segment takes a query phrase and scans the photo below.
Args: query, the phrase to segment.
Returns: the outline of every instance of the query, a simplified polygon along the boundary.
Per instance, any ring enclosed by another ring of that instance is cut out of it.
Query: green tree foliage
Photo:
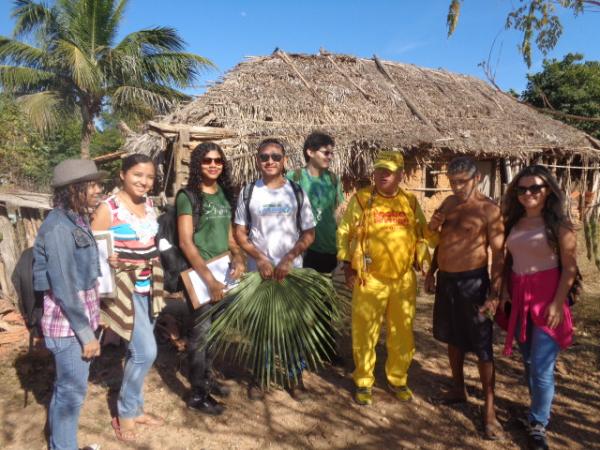
[[[48,190],[53,167],[64,159],[80,157],[81,123],[75,119],[65,120],[44,134],[37,131],[20,108],[16,100],[8,95],[0,93],[0,184],[9,185],[17,185],[24,188],[39,191]],[[123,143],[123,139],[117,127],[118,117],[103,113],[99,122],[101,129],[93,135],[90,145],[91,157],[117,151]],[[119,162],[103,164],[103,168],[115,176],[119,169]]]
[[[95,122],[103,111],[109,110],[124,116],[143,117],[165,112],[176,102],[188,98],[180,90],[190,86],[202,70],[212,66],[211,62],[200,56],[184,51],[184,42],[173,28],[159,27],[132,32],[116,43],[116,37],[128,0],[55,0],[52,5],[32,0],[14,0],[13,17],[16,21],[12,37],[0,36],[0,86],[7,92],[14,94],[32,123],[38,128],[48,131],[68,117],[80,120],[80,148],[82,157],[89,157],[91,140],[95,130]]]
[[[600,118],[600,61],[584,61],[584,55],[568,53],[561,61],[554,59],[544,61],[542,71],[532,75],[528,75],[528,84],[526,89],[521,95],[522,99],[535,106],[546,108],[555,109],[568,114],[593,118]],[[564,121],[600,139],[600,122],[594,121],[571,120],[565,117]]]
[[[570,10],[576,15],[580,14],[591,8],[597,12],[600,5],[600,1],[592,0],[520,0],[508,15],[506,19],[505,27],[517,30],[524,35],[519,49],[528,67],[531,67],[531,60],[532,42],[535,42],[536,47],[544,54],[555,47],[563,31],[563,27],[557,12],[562,9]],[[457,26],[463,0],[451,0],[447,17],[448,37],[453,34]]]
[[[33,181],[36,177],[38,169],[43,160],[40,154],[44,143],[39,133],[33,129],[12,97],[0,93],[0,184],[25,184],[26,180]]]

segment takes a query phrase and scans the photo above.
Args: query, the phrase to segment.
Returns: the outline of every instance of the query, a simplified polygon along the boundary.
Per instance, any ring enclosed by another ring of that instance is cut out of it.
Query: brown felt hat
[[[107,177],[107,172],[98,170],[94,161],[81,159],[67,159],[58,164],[54,169],[51,187],[56,188],[61,187],[80,182],[89,181],[98,181]]]

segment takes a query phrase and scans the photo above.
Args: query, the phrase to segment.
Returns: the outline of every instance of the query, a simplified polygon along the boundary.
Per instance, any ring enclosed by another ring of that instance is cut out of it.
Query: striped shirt
[[[159,255],[155,242],[155,237],[158,231],[157,216],[150,198],[146,200],[145,209],[146,215],[142,218],[132,213],[124,204],[120,202],[117,196],[113,195],[105,201],[111,212],[111,226],[109,230],[113,233],[115,251],[120,262],[131,264],[142,264],[150,260],[156,260]],[[140,272],[136,280],[134,291],[139,294],[147,295],[151,292],[152,276],[151,269],[148,268]]]
[[[75,336],[69,322],[53,294],[52,291],[45,291],[43,301],[43,315],[41,321],[41,327],[44,336],[55,338]],[[91,330],[95,330],[99,327],[100,305],[98,291],[97,287],[87,290],[78,292],[78,296],[84,305],[85,312],[90,324]]]

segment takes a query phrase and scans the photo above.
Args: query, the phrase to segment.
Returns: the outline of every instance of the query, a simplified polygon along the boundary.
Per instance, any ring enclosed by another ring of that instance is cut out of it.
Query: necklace
[[[129,195],[120,193],[116,196],[124,203],[126,208],[130,210],[131,213],[140,218],[144,218],[146,215],[146,201],[141,202],[138,204],[132,201]]]

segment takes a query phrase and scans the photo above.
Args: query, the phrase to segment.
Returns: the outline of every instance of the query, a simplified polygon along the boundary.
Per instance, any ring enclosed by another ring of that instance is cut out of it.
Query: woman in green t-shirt
[[[193,204],[186,191],[180,191],[176,199],[179,246],[193,269],[197,272],[209,289],[212,302],[223,300],[225,285],[217,281],[207,266],[206,261],[229,251],[232,263],[232,278],[236,279],[244,272],[245,266],[241,251],[233,239],[231,229],[232,213],[235,201],[230,172],[230,167],[220,146],[212,142],[206,142],[197,146],[192,152],[190,162],[190,176],[186,190],[195,194],[196,211],[200,212],[194,231]],[[189,376],[192,392],[187,404],[191,409],[211,415],[220,415],[225,407],[210,395],[228,396],[229,392],[226,387],[217,383],[212,374],[212,356],[205,346],[206,336],[211,324],[209,320],[199,320],[205,311],[212,306],[209,302],[195,309],[186,293],[188,303],[194,323],[188,346]]]

